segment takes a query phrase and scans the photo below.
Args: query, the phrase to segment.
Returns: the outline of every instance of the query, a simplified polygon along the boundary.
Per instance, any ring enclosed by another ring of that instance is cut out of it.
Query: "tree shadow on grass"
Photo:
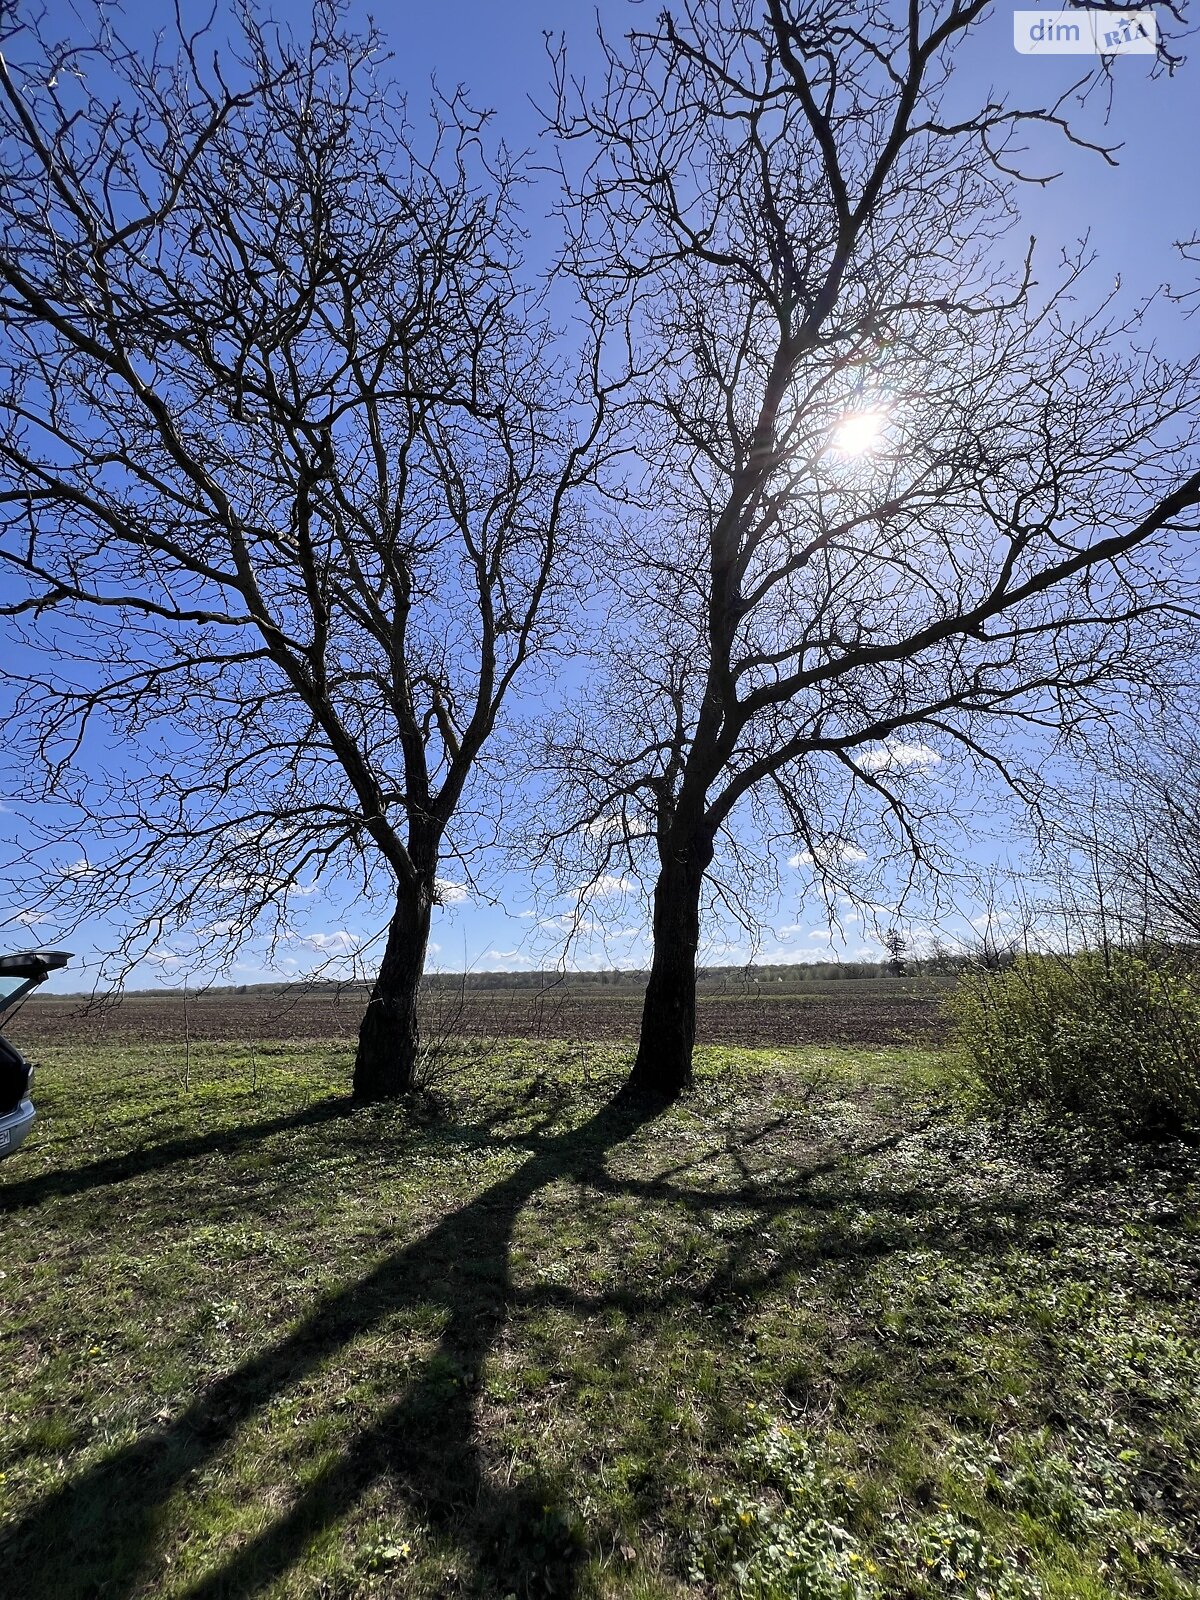
[[[1,1547],[6,1591],[39,1600],[78,1600],[97,1594],[116,1600],[142,1589],[160,1529],[162,1509],[175,1491],[216,1456],[279,1394],[400,1309],[441,1299],[448,1313],[436,1351],[400,1399],[301,1491],[290,1509],[189,1592],[194,1598],[254,1594],[296,1561],[320,1530],[333,1524],[379,1477],[385,1477],[431,1521],[452,1526],[466,1513],[498,1533],[491,1561],[515,1570],[498,1576],[518,1593],[528,1588],[519,1569],[534,1545],[543,1569],[542,1592],[570,1596],[582,1550],[564,1526],[558,1539],[541,1506],[529,1505],[529,1487],[499,1492],[483,1475],[475,1438],[474,1401],[482,1366],[504,1320],[509,1290],[508,1251],[515,1220],[532,1195],[565,1174],[594,1168],[607,1151],[656,1114],[656,1107],[625,1103],[605,1107],[576,1129],[541,1140],[526,1162],[352,1285],[327,1295],[291,1333],[208,1386],[175,1418],[115,1452],[48,1496],[8,1529]],[[500,1534],[533,1518],[529,1548]]]
[[[618,1099],[569,1131],[509,1133],[496,1125],[487,1136],[492,1145],[530,1149],[522,1164],[354,1283],[329,1294],[286,1336],[210,1384],[176,1417],[111,1454],[44,1498],[9,1530],[0,1552],[7,1593],[33,1600],[122,1600],[150,1588],[166,1510],[172,1497],[203,1471],[280,1395],[398,1312],[441,1302],[447,1315],[435,1350],[397,1399],[303,1486],[288,1508],[186,1591],[186,1600],[256,1595],[281,1577],[378,1482],[384,1481],[426,1521],[462,1547],[465,1560],[495,1592],[570,1598],[588,1551],[580,1534],[538,1484],[501,1485],[486,1471],[477,1436],[476,1397],[484,1366],[513,1305],[572,1306],[591,1314],[610,1306],[656,1318],[697,1295],[696,1284],[648,1284],[588,1295],[550,1285],[513,1291],[508,1256],[517,1219],[537,1192],[567,1176],[598,1193],[676,1203],[690,1214],[716,1213],[730,1206],[803,1209],[830,1221],[819,1237],[781,1254],[766,1270],[746,1269],[733,1246],[728,1262],[701,1291],[705,1297],[760,1295],[800,1265],[834,1257],[859,1270],[908,1241],[905,1227],[867,1241],[850,1235],[831,1215],[847,1196],[823,1190],[818,1181],[839,1159],[790,1174],[786,1191],[768,1195],[751,1182],[739,1192],[712,1192],[671,1181],[628,1178],[610,1172],[605,1157],[658,1113],[658,1107]],[[901,1213],[918,1213],[930,1196],[904,1191],[888,1197]],[[980,1249],[960,1231],[941,1240],[945,1248]],[[936,1244],[940,1223],[922,1223],[924,1242]],[[883,1137],[855,1157],[885,1149],[892,1139]]]
[[[249,1146],[279,1134],[304,1129],[345,1117],[355,1109],[349,1100],[343,1097],[320,1100],[294,1112],[236,1127],[221,1126],[206,1133],[141,1146],[118,1156],[107,1157],[78,1167],[64,1167],[0,1185],[0,1215],[38,1206],[50,1198],[63,1198],[135,1180],[210,1155],[232,1156]]]

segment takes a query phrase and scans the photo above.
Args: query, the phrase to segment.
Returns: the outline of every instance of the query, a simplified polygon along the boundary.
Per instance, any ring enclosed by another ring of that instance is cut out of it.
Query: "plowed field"
[[[72,1043],[181,1043],[187,1035],[195,1042],[353,1038],[366,999],[361,991],[246,995],[225,991],[190,998],[185,1007],[180,995],[130,996],[114,1005],[95,1007],[70,997],[32,998],[12,1024],[10,1034],[20,1047]],[[844,982],[816,994],[701,996],[697,1032],[700,1043],[770,1047],[818,1043],[881,1046],[913,1042],[936,1042],[945,1036],[937,989]],[[576,993],[552,990],[433,995],[425,1005],[427,1033],[485,1038],[513,1037],[597,1041],[635,1040],[642,999],[638,991]]]

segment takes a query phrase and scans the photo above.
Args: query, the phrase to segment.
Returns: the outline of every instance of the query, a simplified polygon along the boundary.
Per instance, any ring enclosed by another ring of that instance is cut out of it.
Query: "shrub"
[[[1132,1138],[1195,1137],[1200,1131],[1200,984],[1165,957],[1109,949],[1067,956],[1025,955],[1003,971],[980,971],[965,975],[949,1003],[957,1041],[988,1101],[1007,1110],[1037,1105],[1055,1113],[1071,1113]]]

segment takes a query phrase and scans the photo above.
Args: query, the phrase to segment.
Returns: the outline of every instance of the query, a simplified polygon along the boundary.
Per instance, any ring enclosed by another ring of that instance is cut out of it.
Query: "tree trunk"
[[[638,1053],[626,1087],[629,1093],[670,1101],[678,1097],[691,1083],[696,1014],[696,958],[699,939],[699,906],[704,875],[713,855],[711,842],[695,839],[668,850],[654,891],[652,964],[644,1002]]]
[[[433,898],[432,885],[421,882],[415,889],[404,887],[399,891],[380,968],[361,1026],[353,1076],[353,1098],[361,1103],[399,1097],[413,1088],[419,1055],[418,993],[427,949]]]

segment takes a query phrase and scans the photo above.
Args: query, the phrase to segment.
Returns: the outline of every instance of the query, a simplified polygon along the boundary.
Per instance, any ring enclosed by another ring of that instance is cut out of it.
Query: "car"
[[[32,1126],[36,1115],[30,1094],[34,1073],[33,1066],[0,1034],[0,1159],[13,1154],[24,1141]],[[0,956],[0,1016],[10,1011],[53,972],[65,967],[70,958],[68,951],[36,950]]]

